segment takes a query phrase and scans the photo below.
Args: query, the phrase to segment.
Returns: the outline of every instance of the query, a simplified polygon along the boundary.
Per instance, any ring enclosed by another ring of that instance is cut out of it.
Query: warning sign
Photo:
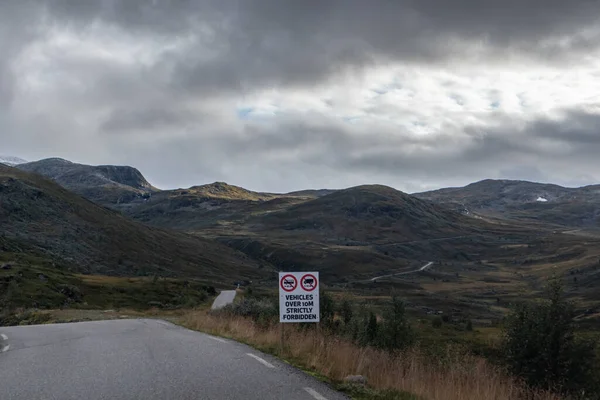
[[[294,275],[286,274],[288,275],[284,275],[280,282],[281,288],[283,290],[287,292],[291,292],[295,290],[297,287],[297,280],[295,276]]]
[[[319,282],[319,277],[318,272],[289,272],[289,273],[279,273],[280,314],[280,322],[285,323],[295,323],[320,322],[319,292],[318,288]]]
[[[317,287],[318,283],[318,282],[315,276],[311,274],[306,274],[300,279],[302,287],[305,291],[312,291]]]

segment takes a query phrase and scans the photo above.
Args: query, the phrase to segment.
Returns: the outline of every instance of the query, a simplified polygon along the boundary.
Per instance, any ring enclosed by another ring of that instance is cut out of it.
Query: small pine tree
[[[465,330],[466,329],[468,331],[473,331],[473,325],[471,320],[468,320],[466,324]]]
[[[595,344],[578,339],[575,334],[574,306],[565,298],[561,281],[555,277],[549,282],[547,300],[540,304],[520,303],[508,317],[504,328],[503,349],[508,367],[512,373],[526,380],[529,385],[565,393],[579,393],[583,390],[598,390],[598,377],[595,371],[598,361],[595,351]]]
[[[20,291],[19,286],[14,279],[9,282],[3,299],[0,299],[3,303],[0,303],[1,308],[5,308],[8,313],[12,312],[12,311],[17,305],[15,299]]]
[[[348,329],[351,339],[354,343],[358,342],[360,339],[360,329],[359,324],[356,318],[355,318],[353,319],[352,319],[351,323]]]
[[[378,341],[379,331],[379,327],[376,315],[372,312],[369,312],[363,319],[362,325],[362,329],[359,335],[358,341],[361,346],[375,346]]]
[[[321,290],[320,295],[320,320],[323,327],[328,329],[332,328],[335,312],[335,303],[332,297],[325,291]]]
[[[345,325],[349,325],[352,320],[353,316],[353,311],[352,306],[349,300],[348,299],[344,299],[342,303],[341,302],[340,312]]]
[[[414,341],[414,333],[406,316],[405,305],[403,301],[395,295],[392,298],[392,303],[390,307],[386,312],[384,322],[381,331],[381,346],[391,352],[403,349],[411,345]]]

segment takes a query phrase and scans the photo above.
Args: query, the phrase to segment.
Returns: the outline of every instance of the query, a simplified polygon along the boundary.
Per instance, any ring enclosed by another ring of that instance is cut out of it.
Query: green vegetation
[[[195,311],[185,315],[182,323],[190,328],[237,340],[279,357],[315,376],[328,378],[336,387],[356,399],[388,399],[413,400],[420,399],[443,400],[487,399],[508,400],[520,399],[555,400],[556,396],[547,392],[534,392],[506,374],[503,370],[459,347],[446,346],[435,351],[416,343],[411,346],[404,342],[405,349],[392,352],[377,347],[385,337],[385,322],[380,322],[374,313],[368,312],[367,318],[353,318],[347,327],[337,313],[330,328],[316,329],[315,324],[287,324],[285,331],[281,329],[275,315],[269,323],[257,323],[265,313],[265,309],[272,309],[270,305],[244,298],[245,306],[214,312]],[[392,302],[387,308],[388,316],[399,315],[398,326],[406,326],[407,322],[402,317],[402,307],[394,307]],[[357,325],[360,337],[368,334],[375,345],[366,344],[349,337]],[[358,309],[353,311],[363,314],[365,310]],[[336,308],[334,300],[334,310],[343,310],[342,306]],[[283,347],[279,340],[284,333]],[[245,310],[240,312],[230,310]]]
[[[250,318],[261,326],[268,326],[273,324],[277,320],[279,315],[278,304],[274,299],[260,299],[250,296],[239,301],[229,305],[217,311],[216,314],[226,314]]]
[[[111,309],[130,308],[136,310],[146,310],[152,308],[167,310],[182,308],[191,308],[205,304],[216,294],[213,286],[194,280],[162,278],[154,279],[150,277],[125,278],[91,275],[77,275],[69,272],[36,265],[25,265],[14,262],[0,265],[0,325],[14,325],[25,321],[44,322],[37,317],[44,314],[37,314],[33,310],[65,308],[84,309]],[[38,260],[38,264],[44,264],[43,260]]]
[[[383,320],[379,322],[374,312],[362,313],[356,313],[348,298],[338,305],[330,294],[322,290],[320,294],[320,326],[326,334],[348,338],[362,346],[369,346],[385,350],[391,353],[405,349],[415,343],[415,334],[406,314],[404,303],[399,297],[393,296],[392,301],[386,307]],[[215,312],[215,316],[221,314],[248,318],[264,327],[276,325],[279,320],[278,304],[276,297],[263,297],[259,298],[246,294],[242,300]],[[306,329],[311,329],[312,323],[299,325]]]
[[[395,352],[406,348],[412,345],[415,341],[415,337],[413,329],[409,323],[406,314],[404,302],[394,294],[392,297],[392,303],[386,311],[380,333],[380,346],[384,349],[390,352]]]
[[[507,319],[502,347],[508,367],[512,373],[524,379],[529,385],[586,398],[600,398],[600,359],[597,352],[597,343],[577,336],[574,309],[573,304],[566,299],[561,281],[555,278],[548,285],[546,301],[538,303],[524,303],[517,305]]]
[[[566,299],[563,287],[558,279],[549,284],[547,301],[537,303],[521,303],[512,310],[501,329],[496,329],[494,334],[500,341],[487,341],[483,332],[474,328],[471,320],[459,322],[439,316],[423,321],[416,321],[407,315],[404,302],[395,295],[379,309],[381,313],[376,313],[373,308],[356,307],[355,300],[345,294],[338,303],[331,294],[325,291],[321,292],[321,325],[323,334],[349,341],[362,348],[380,349],[389,355],[402,354],[405,350],[417,347],[422,354],[427,354],[439,364],[451,366],[457,357],[465,357],[469,354],[479,354],[485,356],[501,368],[505,368],[518,379],[523,379],[526,384],[533,388],[572,395],[582,399],[596,399],[594,392],[598,393],[600,359],[596,354],[596,343],[591,339],[582,337],[576,333],[576,324],[573,304]],[[246,296],[240,303],[213,314],[250,318],[262,329],[269,330],[276,329],[278,318],[276,298]],[[373,392],[366,388],[345,387],[355,398],[410,399],[411,394],[399,392]],[[300,331],[315,329],[310,323],[299,326]]]

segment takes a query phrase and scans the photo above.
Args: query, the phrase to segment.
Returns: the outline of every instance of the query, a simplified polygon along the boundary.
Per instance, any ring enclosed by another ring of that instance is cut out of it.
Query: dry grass
[[[251,320],[239,317],[221,316],[211,315],[203,311],[188,313],[184,318],[184,323],[190,328],[238,340],[291,361],[305,368],[327,377],[335,382],[341,382],[345,376],[358,374],[366,376],[370,387],[381,390],[392,389],[413,393],[429,400],[509,400],[518,399],[557,400],[561,397],[546,393],[533,393],[525,389],[515,381],[499,371],[483,359],[450,350],[441,357],[434,359],[421,351],[413,349],[395,358],[388,353],[370,348],[361,348],[345,340],[327,336],[313,331],[301,331],[291,326],[286,326],[286,348],[280,349],[280,334],[279,327],[261,328]]]

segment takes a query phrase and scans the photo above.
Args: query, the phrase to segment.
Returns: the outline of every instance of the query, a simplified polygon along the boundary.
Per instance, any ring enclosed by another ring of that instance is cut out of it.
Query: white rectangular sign
[[[320,318],[319,291],[319,272],[279,272],[280,315],[280,322],[285,323],[296,323],[319,322]]]

